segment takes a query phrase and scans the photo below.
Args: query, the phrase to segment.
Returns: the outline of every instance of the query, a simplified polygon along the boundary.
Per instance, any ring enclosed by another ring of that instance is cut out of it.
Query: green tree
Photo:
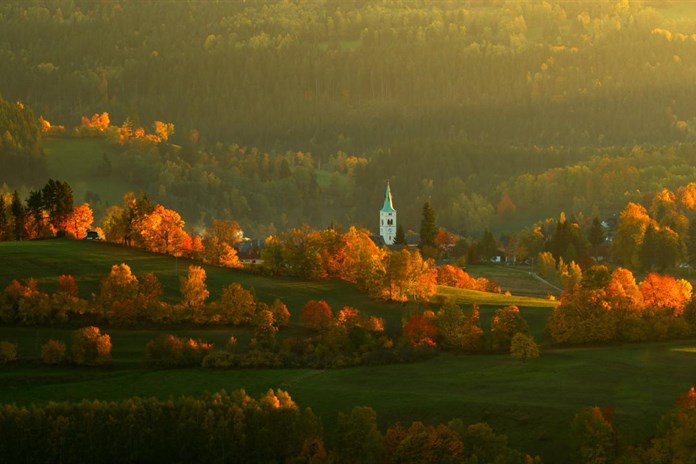
[[[497,309],[491,321],[491,326],[490,331],[493,338],[493,348],[509,351],[512,339],[518,333],[526,334],[528,331],[528,325],[526,321],[522,316],[517,306],[506,306],[508,307]]]
[[[483,233],[481,240],[477,243],[477,249],[479,258],[484,261],[488,261],[496,255],[498,251],[496,242],[490,230],[486,228]]]
[[[336,462],[348,464],[356,463],[375,464],[383,462],[384,444],[384,437],[377,427],[377,414],[371,407],[354,407],[349,414],[339,413],[336,434]]]
[[[394,241],[394,244],[402,246],[406,244],[405,238],[405,234],[403,228],[401,224],[398,224]]]
[[[618,435],[614,430],[609,412],[601,409],[596,406],[583,409],[575,415],[572,421],[571,426],[576,445],[578,449],[581,462],[588,464],[607,464],[612,463],[617,456],[618,452]]]
[[[594,216],[592,224],[588,233],[588,242],[592,245],[595,258],[598,256],[598,248],[603,242],[605,238],[605,233],[604,228],[598,218]]]
[[[527,335],[523,333],[516,333],[512,338],[510,344],[510,352],[513,357],[525,361],[530,359],[539,357],[539,350],[538,346],[531,335]]]
[[[436,248],[435,239],[438,233],[438,228],[436,224],[436,214],[430,203],[431,202],[425,202],[422,208],[422,215],[420,231],[420,248],[429,247]]]

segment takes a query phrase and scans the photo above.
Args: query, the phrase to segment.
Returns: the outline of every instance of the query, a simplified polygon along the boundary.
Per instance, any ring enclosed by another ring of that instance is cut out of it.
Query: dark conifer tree
[[[436,223],[436,215],[434,210],[430,204],[430,201],[423,204],[422,215],[422,219],[420,231],[420,245],[421,249],[426,246],[435,247],[435,241],[438,231]]]

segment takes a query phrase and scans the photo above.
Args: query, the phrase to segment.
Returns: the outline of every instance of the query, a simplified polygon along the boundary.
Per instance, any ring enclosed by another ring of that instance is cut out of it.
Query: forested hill
[[[177,130],[158,154],[144,150],[104,155],[103,173],[147,191],[155,201],[167,202],[203,225],[210,216],[242,220],[246,229],[268,223],[322,227],[332,223],[373,226],[386,179],[391,179],[400,224],[417,230],[421,204],[430,200],[447,230],[478,236],[485,227],[511,231],[562,211],[587,217],[615,213],[630,201],[692,180],[696,135],[696,101],[691,90],[696,79],[696,3],[674,0],[480,1],[413,0],[239,1],[37,0],[30,2],[0,2],[0,93],[7,102],[20,101],[48,120],[71,128],[83,117],[107,111],[113,124],[149,128],[153,121],[170,121]],[[302,151],[300,169],[284,170],[280,184],[265,168],[269,160],[296,159]],[[233,157],[237,172],[221,161]],[[194,217],[204,203],[212,209]],[[181,188],[183,177],[197,176]],[[32,181],[42,185],[46,175]]]
[[[690,90],[696,73],[696,19],[685,20],[689,2],[608,0],[588,1],[360,1],[228,1],[42,0],[3,2],[0,8],[0,70],[4,98],[23,101],[49,119],[65,123],[95,112],[108,111],[114,120],[171,120],[180,129],[198,128],[205,137],[269,149],[304,149],[320,156],[339,150],[362,151],[405,139],[462,137],[472,141],[546,145],[616,145],[669,142],[694,136],[696,105]]]

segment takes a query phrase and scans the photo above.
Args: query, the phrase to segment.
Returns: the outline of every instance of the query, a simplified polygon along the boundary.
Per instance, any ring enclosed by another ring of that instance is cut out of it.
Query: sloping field
[[[199,368],[168,370],[152,370],[126,360],[142,356],[145,343],[157,334],[152,331],[120,331],[112,330],[115,364],[110,370],[67,367],[45,368],[27,360],[18,366],[0,370],[0,402],[28,403],[61,400],[79,401],[83,399],[121,399],[133,396],[155,396],[161,398],[243,388],[254,395],[272,388],[284,388],[302,407],[311,407],[321,418],[330,437],[338,412],[347,412],[354,406],[372,406],[377,412],[382,426],[397,421],[408,423],[414,419],[434,423],[460,418],[469,423],[486,420],[500,433],[506,433],[514,447],[542,456],[545,462],[566,462],[571,453],[569,431],[573,415],[584,406],[615,407],[615,424],[628,443],[646,439],[653,434],[659,417],[674,404],[676,398],[688,390],[696,377],[694,342],[673,342],[545,351],[539,359],[525,363],[515,361],[507,355],[442,355],[421,363],[328,370],[292,369],[258,369],[210,370]],[[0,339],[15,339],[30,352],[50,337],[61,337],[61,329],[0,329]],[[224,339],[230,332],[221,330],[208,332],[208,340]],[[202,335],[189,331],[188,336]]]
[[[270,388],[285,388],[300,405],[310,407],[321,417],[330,436],[337,414],[360,404],[374,407],[382,424],[420,420],[431,423],[460,418],[467,422],[485,421],[509,437],[513,447],[543,456],[545,462],[566,462],[569,454],[569,422],[579,409],[594,405],[615,407],[615,423],[628,442],[642,440],[654,433],[658,419],[696,379],[696,349],[692,341],[610,346],[543,351],[540,359],[522,363],[505,354],[460,355],[444,354],[420,363],[352,368],[339,370],[269,369],[208,370],[199,368],[168,370],[148,369],[144,363],[145,344],[163,331],[210,341],[221,347],[230,336],[249,337],[248,329],[211,328],[129,329],[101,328],[112,336],[114,365],[105,369],[40,366],[38,359],[41,345],[51,337],[68,341],[72,332],[66,328],[0,327],[0,339],[18,343],[21,362],[0,370],[0,402],[32,403],[56,400],[119,399],[136,395],[166,397],[244,388],[254,395]],[[36,277],[43,289],[51,291],[57,275],[68,273],[75,275],[85,299],[98,290],[98,281],[114,263],[127,262],[136,274],[153,270],[164,284],[168,300],[178,300],[178,276],[184,274],[188,261],[102,243],[60,240],[0,244],[0,287],[14,278]],[[373,301],[357,292],[352,285],[340,281],[312,282],[269,278],[252,273],[206,266],[211,294],[216,298],[222,286],[234,280],[252,288],[263,302],[282,297],[296,318],[302,304],[310,298],[327,300],[336,309],[349,304],[366,313],[386,317],[388,326],[399,328],[402,313],[414,306]],[[534,335],[540,338],[552,301],[441,288],[440,293],[463,303],[480,303],[482,324],[486,328],[496,307],[518,304]]]

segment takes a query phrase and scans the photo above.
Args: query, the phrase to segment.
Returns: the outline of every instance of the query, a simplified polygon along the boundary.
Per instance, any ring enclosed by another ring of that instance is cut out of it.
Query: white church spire
[[[380,233],[386,245],[392,245],[396,236],[396,211],[393,206],[389,182],[387,180],[387,184],[385,194],[384,204],[380,212]]]

